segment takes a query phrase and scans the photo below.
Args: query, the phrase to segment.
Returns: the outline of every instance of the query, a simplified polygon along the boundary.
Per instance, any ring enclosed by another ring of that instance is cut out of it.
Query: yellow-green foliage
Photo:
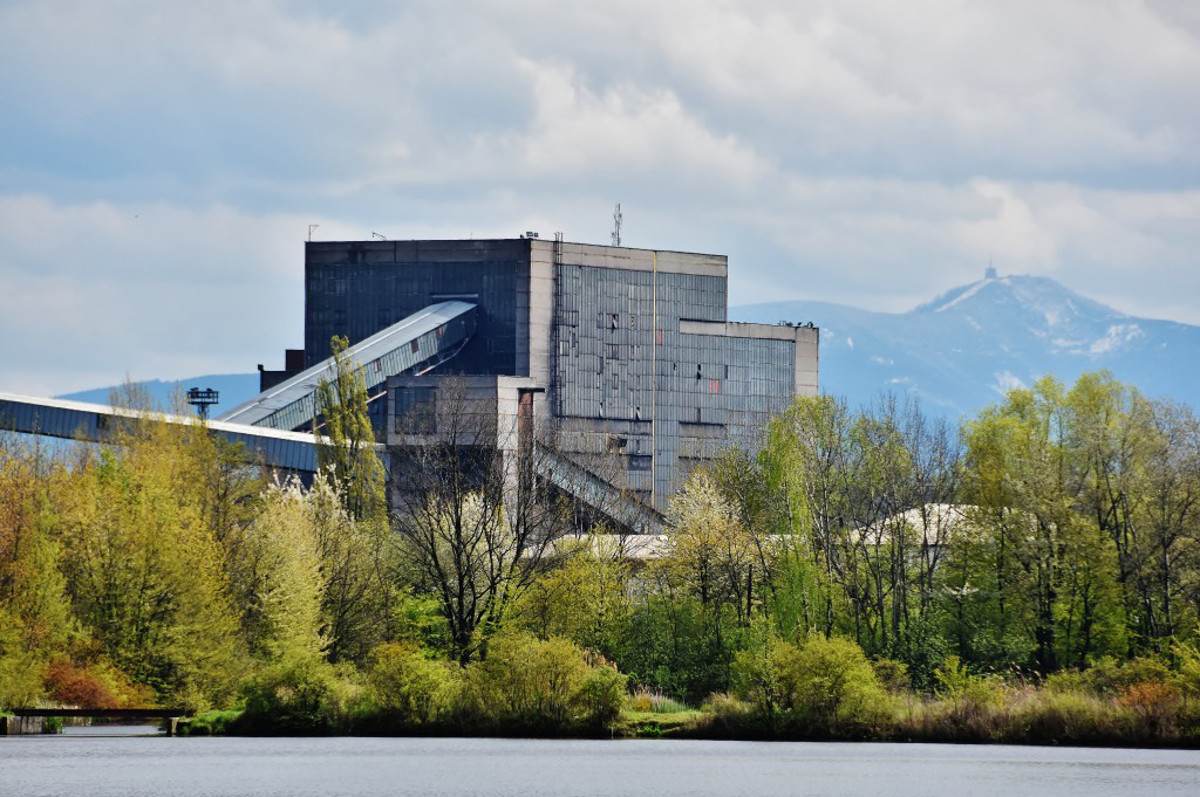
[[[237,623],[229,600],[222,548],[206,519],[206,494],[196,475],[198,462],[214,455],[206,437],[199,430],[185,430],[149,423],[123,439],[121,448],[106,449],[98,456],[84,455],[60,500],[59,532],[63,541],[63,566],[76,614],[101,645],[106,657],[137,681],[154,687],[162,699],[200,707],[229,698],[237,675]]]
[[[972,674],[956,656],[951,656],[933,671],[938,690],[933,698],[911,705],[909,713],[901,723],[903,736],[914,738],[977,741],[999,740],[1005,734],[1008,703],[1015,694],[996,676]]]
[[[888,725],[892,710],[891,701],[861,648],[849,640],[814,636],[799,647],[776,638],[760,648],[741,652],[734,662],[734,683],[738,696],[752,704],[758,714],[783,731],[822,737],[853,737],[866,735]]]
[[[1095,743],[1119,739],[1122,733],[1122,717],[1110,702],[1085,692],[1024,689],[1010,694],[1003,739],[1017,743],[1026,742],[1049,743]]]
[[[318,458],[321,471],[330,481],[344,509],[356,521],[378,519],[386,515],[384,467],[374,449],[375,437],[367,409],[368,396],[362,372],[344,354],[350,343],[345,337],[336,336],[331,339],[331,349],[336,373],[333,382],[320,381],[316,397],[318,409],[324,420],[322,432],[328,443],[318,448]]]
[[[745,591],[745,584],[757,582],[762,575],[759,552],[754,538],[742,523],[734,505],[722,495],[714,478],[705,470],[694,472],[680,492],[673,496],[669,508],[668,544],[666,554],[656,565],[672,584],[689,593],[706,606],[732,603],[736,612],[744,616],[745,604],[749,597]]]
[[[335,668],[323,661],[309,657],[283,662],[268,668],[242,684],[241,695],[244,702],[244,711],[236,723],[237,731],[267,734],[322,734],[349,730],[351,709],[361,694],[361,688],[343,678]]]
[[[260,512],[242,534],[237,556],[231,563],[233,587],[239,599],[243,632],[251,653],[269,662],[320,654],[326,641],[322,633],[322,601],[324,582],[315,521],[306,497],[295,484],[268,488]]]
[[[235,728],[243,712],[237,709],[228,709],[224,710],[211,710],[203,712],[180,723],[177,729],[178,736],[206,736],[225,735]]]
[[[938,693],[960,709],[967,711],[997,705],[1003,700],[1003,681],[993,676],[972,674],[957,656],[949,656],[941,666],[935,669],[934,675],[938,685]]]
[[[1180,643],[1175,646],[1174,652],[1179,662],[1177,682],[1185,701],[1186,723],[1196,731],[1200,731],[1200,651],[1194,646]]]
[[[373,648],[386,638],[389,604],[395,587],[384,575],[389,565],[387,558],[388,527],[382,518],[374,517],[357,519],[342,506],[334,487],[324,473],[319,475],[303,498],[315,534],[321,567],[322,607],[326,657],[333,662],[350,661],[363,665]]]
[[[581,551],[570,553],[562,564],[541,575],[522,596],[514,610],[515,621],[543,638],[554,635],[566,637],[587,648],[608,653],[619,645],[626,629],[630,610],[629,581],[631,576],[629,563],[617,555],[608,556],[592,554],[590,540]]]
[[[755,719],[761,719],[760,715],[756,717],[756,707],[749,702],[728,693],[713,693],[700,709],[707,714],[719,731],[726,733],[743,731],[755,723]]]
[[[1141,683],[1165,683],[1173,680],[1174,676],[1167,663],[1160,659],[1149,657],[1140,657],[1122,663],[1111,657],[1103,657],[1092,664],[1082,675],[1083,684],[1090,690],[1103,695],[1118,695],[1130,687]]]
[[[25,648],[18,625],[13,617],[4,608],[0,606],[0,707],[26,705],[36,703],[43,693],[41,678],[41,666],[37,656]]]
[[[506,731],[560,732],[603,727],[613,722],[619,714],[625,696],[625,678],[606,662],[591,662],[583,650],[568,640],[556,637],[544,640],[522,633],[498,634],[489,644],[487,657],[470,665],[466,671],[467,690],[466,703],[469,711],[494,728]]]
[[[375,650],[367,679],[371,697],[375,706],[387,713],[392,721],[410,727],[430,724],[447,718],[457,706],[461,693],[461,674],[458,666],[445,661],[433,660],[413,642],[383,644]]]
[[[51,500],[55,487],[65,484],[68,475],[60,465],[46,460],[39,451],[0,441],[0,706],[32,703],[42,696],[41,672],[47,662],[66,647],[78,633],[66,592],[66,583],[60,568],[61,546],[54,536],[54,512]]]

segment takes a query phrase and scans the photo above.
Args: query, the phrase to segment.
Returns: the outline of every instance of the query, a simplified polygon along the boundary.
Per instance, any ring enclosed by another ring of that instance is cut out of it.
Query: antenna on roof
[[[621,230],[623,219],[620,201],[615,206],[613,214],[613,229],[611,234],[612,246],[621,246]]]
[[[319,224],[308,224],[308,236],[307,240],[310,242],[312,241],[312,237],[313,231],[319,227]]]
[[[388,239],[383,235],[372,230],[371,235],[373,239],[376,239],[385,241]]]

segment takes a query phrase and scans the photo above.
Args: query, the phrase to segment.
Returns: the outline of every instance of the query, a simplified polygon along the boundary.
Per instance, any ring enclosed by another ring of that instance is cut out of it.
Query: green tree
[[[77,632],[66,592],[66,582],[61,569],[62,547],[55,534],[55,510],[52,497],[69,484],[72,475],[59,463],[52,461],[39,449],[23,447],[0,440],[0,607],[8,610],[13,629],[18,631],[21,649],[42,661],[65,650]]]
[[[317,476],[305,499],[308,521],[315,534],[320,560],[320,581],[323,590],[321,603],[326,655],[330,662],[350,661],[363,664],[376,645],[393,635],[392,609],[396,604],[396,587],[387,576],[393,569],[388,558],[387,525],[378,520],[356,520],[344,506],[325,473]]]
[[[103,449],[97,456],[85,451],[62,501],[58,522],[63,543],[63,566],[75,614],[99,644],[106,657],[139,683],[153,687],[162,699],[202,707],[228,698],[240,672],[236,613],[231,606],[222,547],[205,521],[199,494],[203,487],[190,478],[189,458],[209,450],[195,441],[208,434],[204,429],[172,427],[146,416],[136,429],[123,434],[119,446]]]
[[[564,562],[540,575],[518,601],[514,614],[516,621],[542,638],[560,636],[611,658],[617,658],[628,630],[631,607],[632,574],[630,564],[622,555],[612,536],[598,535],[586,539],[578,550],[569,552]]]
[[[346,355],[348,339],[335,335],[330,342],[335,371],[333,382],[322,380],[317,389],[316,406],[321,422],[316,430],[319,434],[318,465],[327,474],[344,508],[355,521],[378,520],[386,516],[385,471],[375,448],[375,436],[368,412],[368,394],[362,373]]]
[[[230,563],[231,583],[236,605],[240,607],[242,632],[249,652],[265,662],[322,655],[327,641],[323,634],[322,600],[326,591],[321,569],[322,561],[313,516],[304,493],[294,484],[269,487],[260,505],[260,511],[238,540],[236,558]]]

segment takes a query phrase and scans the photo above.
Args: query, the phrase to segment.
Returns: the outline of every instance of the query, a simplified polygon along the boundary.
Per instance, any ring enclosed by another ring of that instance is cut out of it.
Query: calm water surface
[[[871,744],[757,743],[652,740],[608,741],[549,741],[466,739],[387,739],[367,738],[291,739],[120,737],[112,730],[77,729],[61,737],[0,737],[0,794],[17,796],[164,795],[198,796],[239,795],[278,797],[289,795],[657,795],[922,795],[962,797],[969,795],[1071,796],[1200,795],[1200,752],[1026,747]]]

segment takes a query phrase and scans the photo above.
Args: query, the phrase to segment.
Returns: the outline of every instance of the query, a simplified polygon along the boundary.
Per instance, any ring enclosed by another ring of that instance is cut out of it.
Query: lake
[[[665,740],[561,741],[475,739],[310,738],[176,738],[114,735],[130,729],[74,729],[62,736],[0,738],[0,793],[14,797],[56,796],[91,797],[252,795],[258,797],[309,795],[670,795],[965,795],[1155,796],[1200,794],[1200,752],[1184,751],[904,744],[778,743]]]

